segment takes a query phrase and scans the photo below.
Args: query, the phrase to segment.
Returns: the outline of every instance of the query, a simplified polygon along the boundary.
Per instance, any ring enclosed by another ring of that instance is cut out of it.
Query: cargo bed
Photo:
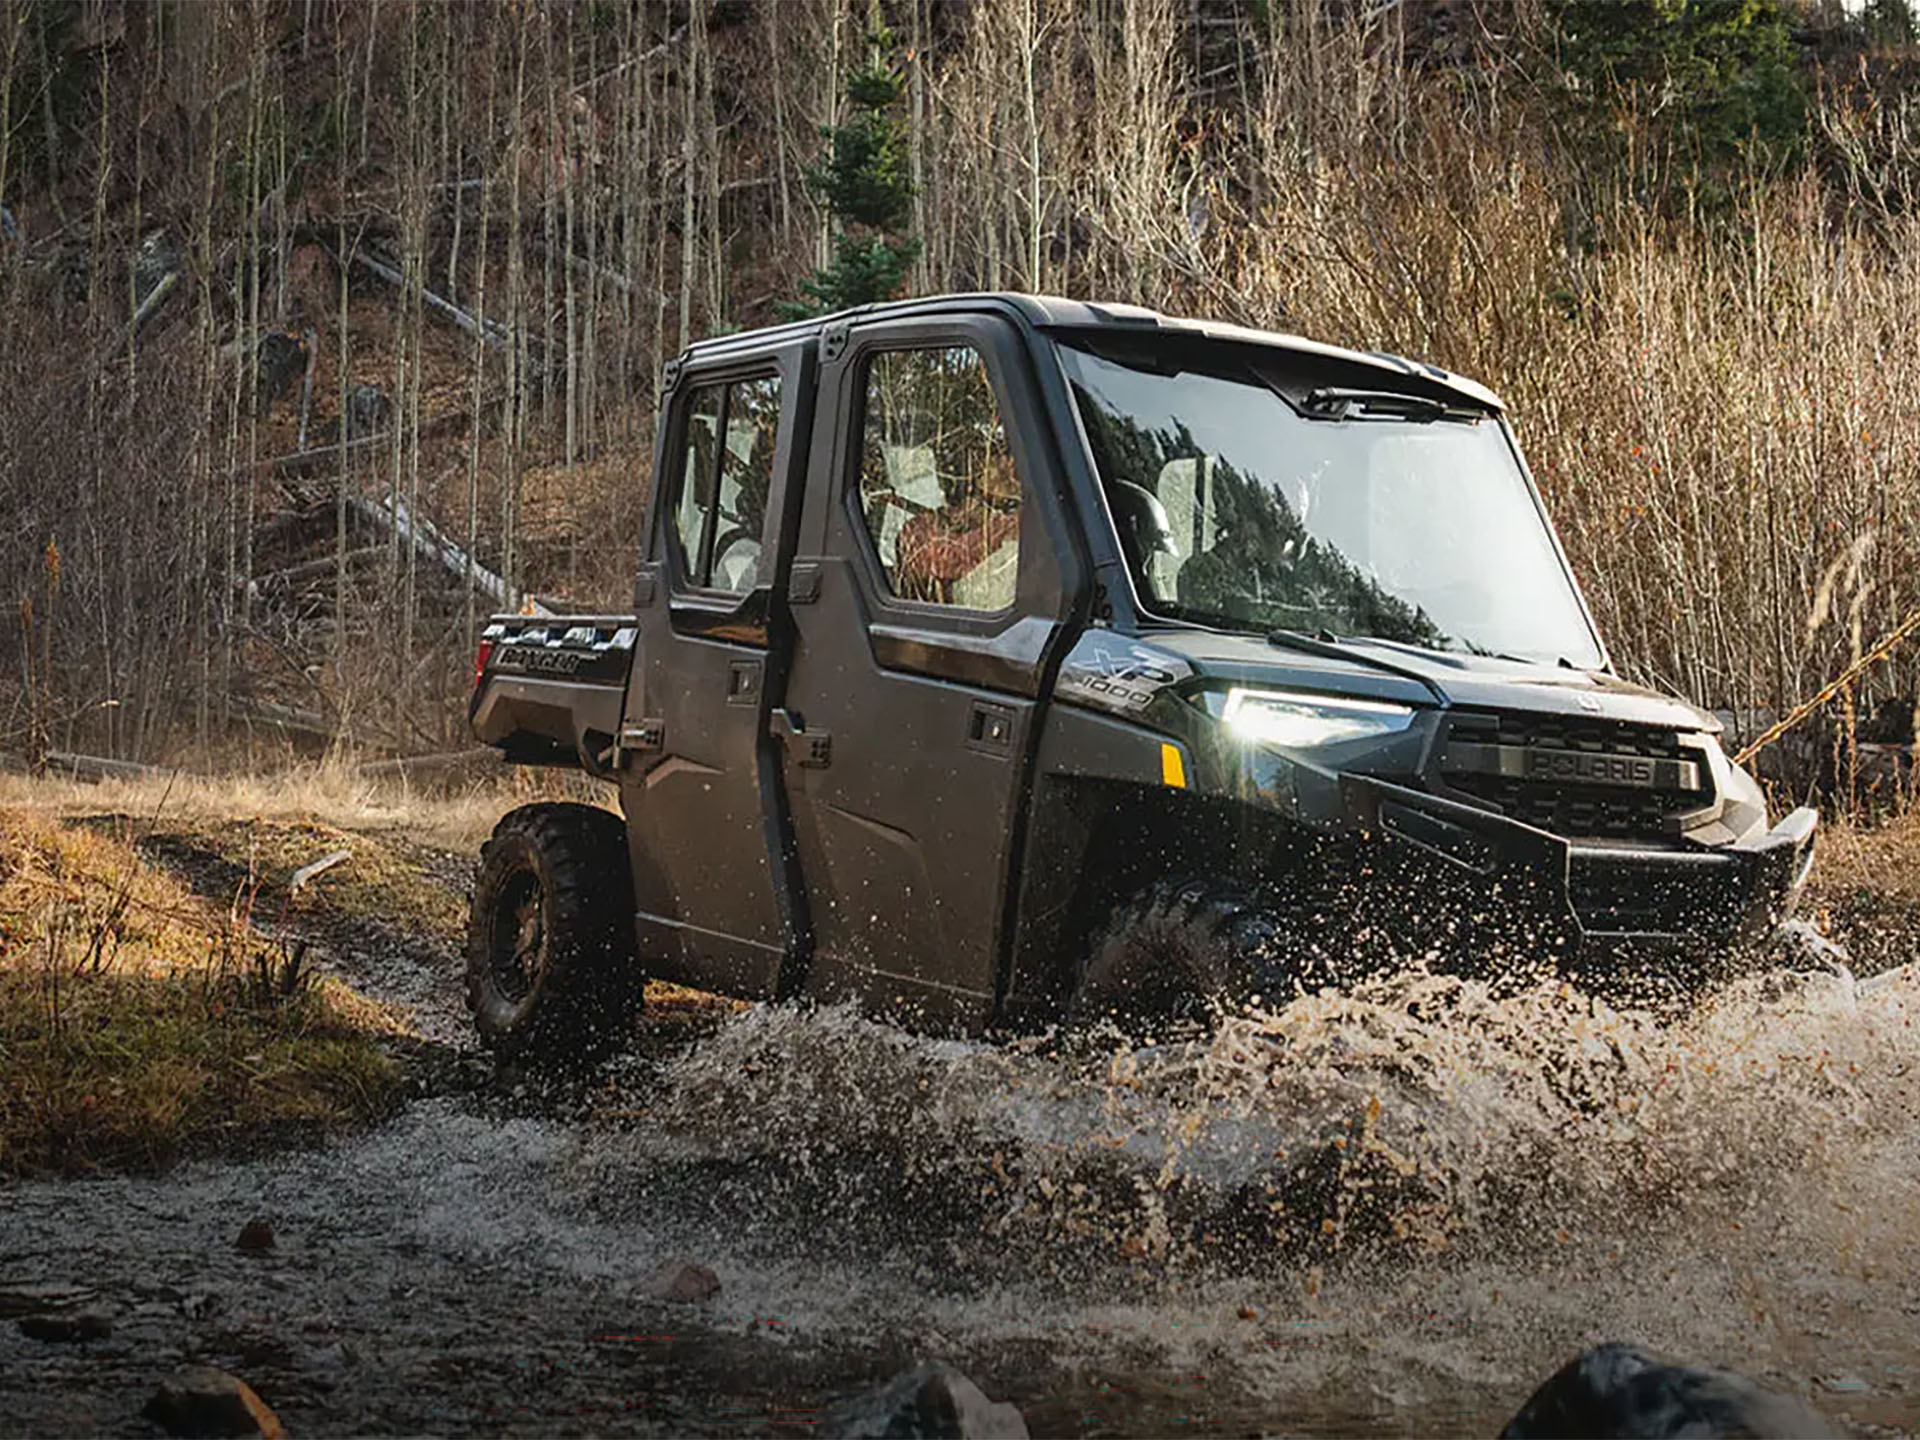
[[[564,616],[497,615],[491,618],[481,637],[469,714],[475,736],[514,763],[571,767],[606,776],[615,770],[623,700],[637,634],[635,617],[626,615]]]

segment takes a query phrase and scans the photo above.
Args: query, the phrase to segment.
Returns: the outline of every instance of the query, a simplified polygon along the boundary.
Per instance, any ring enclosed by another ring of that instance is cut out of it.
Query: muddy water
[[[297,1431],[808,1433],[815,1408],[926,1353],[947,1357],[1026,1409],[1036,1433],[1492,1433],[1545,1372],[1586,1342],[1617,1337],[1756,1374],[1873,1434],[1920,1418],[1920,1035],[1920,975],[1896,970],[1865,991],[1843,978],[1761,977],[1679,1021],[1612,1009],[1559,986],[1497,1000],[1461,982],[1415,976],[1230,1022],[1214,1037],[1148,1046],[960,1043],[917,1038],[842,1011],[750,1010],[675,1040],[650,1042],[581,1092],[517,1095],[510,1084],[422,1100],[378,1133],[322,1151],[191,1167],[165,1177],[0,1191],[0,1285],[53,1281],[89,1286],[121,1318],[112,1341],[62,1352],[0,1330],[0,1423],[10,1429],[131,1430],[152,1377],[185,1356],[227,1365],[252,1379]],[[671,1308],[645,1298],[646,1276],[675,1255],[710,1264],[725,1288],[706,1306]],[[264,1258],[235,1253],[232,1236],[255,1213],[276,1223],[279,1247]]]

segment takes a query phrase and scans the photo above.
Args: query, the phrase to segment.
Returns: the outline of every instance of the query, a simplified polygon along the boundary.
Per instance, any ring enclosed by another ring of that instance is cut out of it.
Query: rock
[[[278,400],[287,394],[305,372],[308,355],[307,345],[302,337],[275,329],[262,335],[257,346],[256,404],[258,411],[264,413]]]
[[[285,1432],[277,1416],[246,1383],[225,1372],[205,1366],[187,1366],[162,1382],[141,1413],[174,1436],[260,1436],[278,1440]]]
[[[21,1333],[33,1339],[49,1343],[66,1343],[104,1339],[111,1335],[113,1327],[111,1318],[103,1312],[89,1310],[73,1313],[29,1314],[17,1322]]]
[[[1012,1404],[992,1402],[973,1382],[943,1362],[925,1362],[879,1388],[829,1409],[822,1418],[819,1434],[841,1440],[1025,1440],[1029,1433],[1021,1411]]]
[[[720,1293],[721,1282],[710,1268],[689,1261],[670,1261],[661,1267],[647,1283],[647,1293],[656,1299],[681,1303],[700,1303]]]
[[[246,1253],[263,1253],[274,1249],[276,1242],[275,1232],[270,1222],[260,1217],[254,1217],[244,1224],[236,1239],[234,1248]]]
[[[1762,1389],[1747,1377],[1727,1372],[1671,1365],[1630,1344],[1612,1343],[1590,1349],[1567,1364],[1542,1385],[1501,1432],[1501,1440],[1537,1440],[1576,1435],[1602,1440],[1617,1437],[1657,1440],[1686,1436],[1790,1437],[1794,1440],[1829,1440],[1835,1433],[1824,1419],[1796,1399]]]
[[[379,386],[365,383],[355,385],[349,390],[345,410],[345,431],[347,439],[362,438],[381,432],[387,427],[391,414],[391,402]]]

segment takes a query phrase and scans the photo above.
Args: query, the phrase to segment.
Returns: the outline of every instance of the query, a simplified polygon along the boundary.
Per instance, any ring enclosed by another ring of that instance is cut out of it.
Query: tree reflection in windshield
[[[1320,631],[1439,649],[1458,649],[1599,664],[1597,648],[1550,537],[1495,420],[1307,419],[1252,374],[1163,373],[1072,349],[1063,350],[1075,398],[1142,602],[1157,613],[1238,629]]]

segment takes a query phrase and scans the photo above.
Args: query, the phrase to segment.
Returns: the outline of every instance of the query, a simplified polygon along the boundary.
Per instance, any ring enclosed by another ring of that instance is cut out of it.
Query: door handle
[[[789,752],[797,752],[797,764],[809,768],[825,768],[831,764],[831,735],[822,730],[805,727],[803,717],[784,708],[774,708],[769,713],[769,731],[772,736],[785,742]]]

